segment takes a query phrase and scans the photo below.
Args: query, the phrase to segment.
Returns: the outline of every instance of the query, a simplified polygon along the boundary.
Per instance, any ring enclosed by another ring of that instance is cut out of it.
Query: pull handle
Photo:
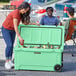
[[[34,54],[41,54],[41,52],[34,52]]]

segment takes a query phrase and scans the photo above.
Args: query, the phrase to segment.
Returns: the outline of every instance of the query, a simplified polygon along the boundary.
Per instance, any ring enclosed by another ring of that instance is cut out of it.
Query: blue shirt
[[[51,17],[46,16],[42,17],[42,18],[40,22],[41,25],[55,25],[55,26],[59,24],[59,21],[57,17],[53,16]]]

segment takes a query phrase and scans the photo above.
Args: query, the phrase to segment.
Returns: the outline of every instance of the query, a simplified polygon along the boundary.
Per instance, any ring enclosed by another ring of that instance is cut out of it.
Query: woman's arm
[[[15,17],[13,20],[14,26],[15,31],[18,37],[21,44],[24,44],[24,42],[21,36],[20,35],[19,31],[18,30],[18,26],[17,25],[18,21]]]
[[[18,37],[20,36],[18,29],[18,25],[17,27],[18,20],[15,18],[13,19],[14,27],[15,31]]]

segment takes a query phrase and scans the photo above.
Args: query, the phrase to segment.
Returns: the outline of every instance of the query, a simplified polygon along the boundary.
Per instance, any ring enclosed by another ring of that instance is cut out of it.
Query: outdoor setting
[[[21,75],[28,76],[76,76],[76,0],[0,0],[0,76],[23,76]]]

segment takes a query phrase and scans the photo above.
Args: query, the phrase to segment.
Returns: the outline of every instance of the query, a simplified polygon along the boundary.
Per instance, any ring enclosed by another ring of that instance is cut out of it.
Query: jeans
[[[6,29],[3,27],[2,28],[2,33],[4,40],[6,44],[5,55],[7,60],[8,59],[12,59],[13,47],[14,42],[15,40],[15,36],[16,34],[14,30],[10,30]]]

